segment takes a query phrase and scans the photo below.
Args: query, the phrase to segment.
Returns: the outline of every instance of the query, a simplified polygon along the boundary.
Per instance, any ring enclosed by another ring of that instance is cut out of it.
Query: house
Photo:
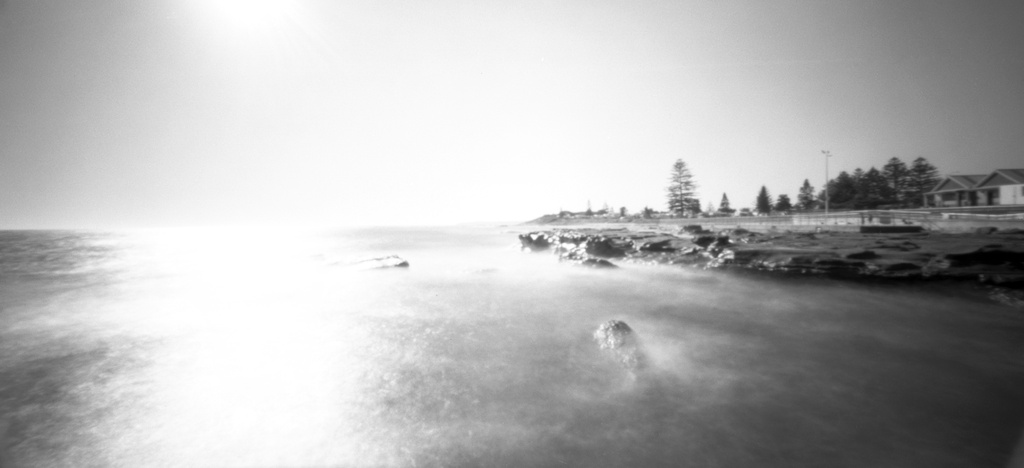
[[[951,175],[944,178],[930,191],[925,194],[927,205],[942,207],[977,206],[1008,205],[1024,204],[1024,169],[999,169],[987,175]]]
[[[933,200],[927,205],[933,205],[939,207],[968,206],[975,206],[973,187],[987,176],[983,174],[979,175],[951,175],[947,176],[941,181],[930,191],[925,194]]]
[[[979,205],[1011,205],[1024,204],[1024,169],[998,169],[977,184],[976,191],[979,197]]]

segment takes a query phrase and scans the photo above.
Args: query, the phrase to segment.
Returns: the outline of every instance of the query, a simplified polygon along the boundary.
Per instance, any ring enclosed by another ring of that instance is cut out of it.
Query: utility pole
[[[822,150],[821,153],[825,155],[825,176],[826,174],[825,183],[825,208],[826,222],[828,221],[829,207],[829,189],[828,185],[829,181],[828,160],[832,156],[829,150]]]

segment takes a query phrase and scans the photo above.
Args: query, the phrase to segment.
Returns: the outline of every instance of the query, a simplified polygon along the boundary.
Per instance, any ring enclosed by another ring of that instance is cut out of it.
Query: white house
[[[999,169],[987,175],[951,175],[946,177],[924,195],[931,198],[932,204],[939,207],[966,206],[1019,205],[1024,204],[1024,169]]]
[[[998,169],[977,184],[976,189],[978,196],[979,205],[1011,205],[1024,204],[1024,169]]]
[[[976,201],[974,197],[973,187],[987,177],[983,174],[977,175],[949,175],[944,178],[930,191],[924,195],[932,197],[932,203],[926,203],[926,205],[933,205],[937,207],[970,206],[974,206]]]

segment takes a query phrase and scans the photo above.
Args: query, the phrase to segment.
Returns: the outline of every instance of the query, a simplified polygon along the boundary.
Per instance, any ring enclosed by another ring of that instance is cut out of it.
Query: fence
[[[642,223],[652,225],[679,226],[692,224],[708,227],[735,226],[777,226],[781,228],[792,226],[796,229],[805,229],[816,227],[838,230],[853,230],[860,226],[919,226],[928,230],[948,230],[956,228],[964,229],[989,223],[1010,227],[1024,228],[1024,205],[1014,207],[1001,207],[998,211],[989,207],[982,209],[978,207],[963,207],[950,211],[940,209],[839,211],[826,214],[822,212],[814,212],[780,216],[742,216],[695,218],[671,218],[667,217],[645,218],[632,217],[628,218],[577,218],[574,222],[625,223]]]

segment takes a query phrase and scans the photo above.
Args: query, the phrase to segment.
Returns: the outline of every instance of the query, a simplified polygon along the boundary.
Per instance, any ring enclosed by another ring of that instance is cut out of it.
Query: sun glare
[[[233,32],[252,32],[256,33],[279,26],[290,16],[295,6],[294,0],[209,0],[200,2],[218,24]]]

